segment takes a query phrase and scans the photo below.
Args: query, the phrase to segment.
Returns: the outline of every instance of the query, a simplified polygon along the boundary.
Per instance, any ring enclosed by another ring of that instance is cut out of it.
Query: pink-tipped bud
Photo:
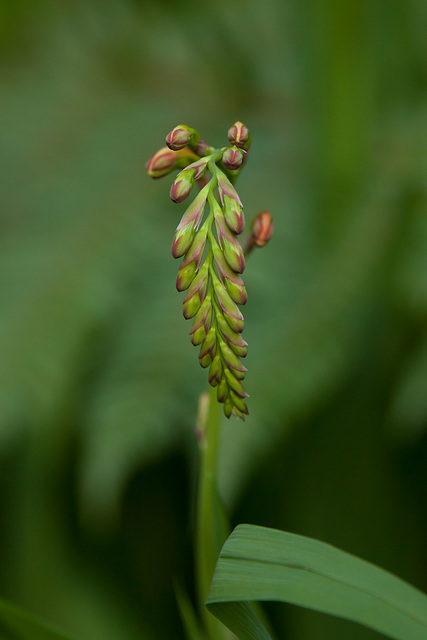
[[[231,144],[240,147],[244,147],[249,140],[249,130],[244,124],[238,121],[228,130],[228,138]]]
[[[182,149],[187,146],[193,147],[196,146],[200,139],[199,134],[195,130],[191,128],[186,125],[178,125],[167,135],[166,139],[166,143],[169,148],[176,151]]]
[[[270,239],[274,231],[273,221],[272,217],[268,211],[262,211],[256,215],[253,224],[252,232],[253,238],[254,243],[259,247],[265,246]]]
[[[178,291],[183,291],[187,289],[193,281],[197,271],[197,265],[195,260],[186,265],[182,264],[178,272],[178,275],[176,281],[176,287]]]
[[[172,252],[172,256],[176,259],[184,255],[192,245],[195,233],[194,224],[195,223],[191,222],[183,227],[179,228],[176,232],[173,240],[171,252]]]
[[[224,151],[222,161],[225,167],[230,170],[234,170],[238,169],[242,165],[244,157],[247,151],[240,149],[236,146],[232,146]]]
[[[168,174],[176,167],[179,157],[175,152],[170,150],[168,147],[163,147],[150,159],[147,162],[145,166],[150,177],[156,179],[160,178]]]
[[[224,207],[224,214],[225,220],[228,226],[232,231],[238,235],[243,232],[245,224],[245,220],[242,208],[236,200],[227,195],[223,195]]]
[[[224,256],[227,262],[231,269],[237,273],[243,273],[245,266],[245,260],[243,250],[239,243],[236,241],[231,243],[226,237],[222,237],[222,244]]]
[[[194,184],[194,169],[191,170],[185,169],[180,172],[173,183],[171,187],[170,193],[170,197],[174,203],[179,203],[186,199],[190,193]]]

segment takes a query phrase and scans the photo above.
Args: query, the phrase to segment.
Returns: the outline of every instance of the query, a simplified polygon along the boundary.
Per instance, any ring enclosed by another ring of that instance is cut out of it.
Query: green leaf
[[[68,637],[61,632],[47,625],[35,617],[21,610],[8,602],[4,600],[0,600],[0,635],[2,639],[13,640],[69,640]]]
[[[384,570],[324,543],[302,536],[251,525],[240,525],[233,532],[224,545],[219,558],[207,601],[208,609],[242,640],[257,639],[267,640],[270,636],[257,618],[248,601],[280,601],[294,604],[357,622],[398,640],[427,640],[427,596],[408,584]]]

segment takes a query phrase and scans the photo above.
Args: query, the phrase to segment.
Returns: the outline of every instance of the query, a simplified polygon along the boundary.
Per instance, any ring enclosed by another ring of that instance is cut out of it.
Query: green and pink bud
[[[176,281],[176,287],[178,291],[182,291],[187,290],[194,278],[196,274],[197,270],[197,265],[195,261],[186,264],[182,264],[179,269],[178,274]]]
[[[204,357],[209,352],[213,357],[216,351],[216,343],[217,337],[215,327],[216,326],[212,325],[209,330],[202,344],[200,351],[199,358]]]
[[[237,380],[230,370],[226,368],[224,372],[227,382],[231,390],[235,393],[242,398],[249,397],[242,384],[240,380]]]
[[[243,250],[240,244],[232,231],[228,227],[222,212],[219,208],[215,214],[215,219],[218,237],[225,259],[232,270],[238,273],[243,273],[245,266],[245,262]]]
[[[234,353],[226,343],[226,342],[220,339],[219,341],[219,345],[223,359],[229,368],[240,373],[241,374],[245,374],[247,370],[241,362],[237,355]]]
[[[247,148],[250,143],[250,136],[248,128],[241,122],[237,121],[228,131],[228,138],[231,144],[241,148]]]
[[[209,383],[211,386],[215,386],[220,383],[223,375],[223,368],[220,356],[217,354],[214,358],[212,363],[210,367],[209,376]]]
[[[175,169],[181,169],[187,166],[196,159],[196,155],[189,149],[185,148],[178,152],[172,151],[167,147],[163,147],[151,158],[147,162],[145,166],[148,174],[151,178],[156,179],[160,178],[168,174]]]
[[[232,390],[230,392],[230,397],[233,403],[234,407],[234,411],[236,414],[236,410],[242,414],[248,415],[249,413],[247,406],[244,400]],[[240,415],[237,417],[241,417]]]
[[[224,206],[224,196],[226,195],[233,199],[243,208],[243,205],[235,189],[231,183],[225,175],[225,174],[218,170],[218,189],[222,205]]]
[[[208,191],[206,186],[196,197],[183,216],[177,228],[172,245],[172,254],[174,258],[178,258],[184,255],[192,245],[195,234],[203,217],[204,210]]]
[[[222,161],[225,167],[229,170],[236,170],[240,168],[243,162],[246,151],[239,149],[236,145],[226,149],[223,154]]]
[[[194,176],[196,172],[195,169],[189,169],[188,167],[179,173],[175,180],[172,184],[170,192],[170,197],[174,203],[179,203],[186,199],[190,193],[194,184]]]
[[[225,284],[226,289],[231,298],[236,304],[241,305],[245,305],[247,301],[247,293],[244,284],[240,285],[233,282],[227,279],[226,278]]]
[[[186,265],[195,260],[197,269],[198,270],[203,259],[207,241],[208,228],[205,223],[199,231],[193,241],[189,249],[185,255],[182,265]]]
[[[166,143],[169,149],[176,151],[180,150],[188,146],[193,147],[199,142],[200,138],[199,134],[195,130],[191,128],[186,125],[177,125],[166,137]]]
[[[189,286],[187,294],[184,300],[184,303],[197,293],[198,293],[201,301],[205,299],[208,287],[208,265],[205,263],[197,274],[194,278],[190,286]]]
[[[217,398],[218,402],[223,403],[227,398],[229,394],[229,391],[227,383],[225,379],[226,378],[222,378],[217,387]]]
[[[245,220],[244,215],[242,208],[236,200],[227,195],[223,195],[224,206],[224,217],[227,224],[231,231],[238,235],[242,233],[244,229],[245,224]]]

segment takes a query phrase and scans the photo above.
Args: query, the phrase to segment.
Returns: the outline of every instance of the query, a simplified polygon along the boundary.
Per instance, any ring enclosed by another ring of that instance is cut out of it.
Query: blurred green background
[[[381,565],[427,591],[427,89],[427,4],[422,0],[268,0],[187,2],[128,0],[0,0],[0,457],[0,594],[58,624],[79,639],[168,640],[184,638],[174,597],[174,579],[193,593],[191,538],[197,458],[194,429],[198,395],[206,386],[206,374],[198,366],[174,284],[178,264],[169,255],[173,233],[186,204],[173,205],[167,197],[171,180],[150,181],[143,165],[164,142],[165,135],[178,123],[195,127],[209,144],[225,146],[227,129],[238,119],[249,126],[253,139],[251,158],[237,185],[248,217],[265,208],[274,215],[276,234],[267,248],[252,255],[244,275],[250,300],[245,309],[250,416],[246,423],[224,421],[219,485],[233,523],[250,522],[317,537]],[[357,639],[380,637],[361,627],[291,607],[273,605],[269,608],[279,636],[288,640]]]

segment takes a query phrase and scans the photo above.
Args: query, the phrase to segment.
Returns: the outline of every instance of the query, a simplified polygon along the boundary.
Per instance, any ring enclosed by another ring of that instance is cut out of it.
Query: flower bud
[[[177,231],[192,222],[194,223],[194,228],[197,230],[199,227],[202,220],[208,192],[208,185],[199,192],[187,209],[182,217],[178,226]]]
[[[228,323],[231,317],[233,321],[237,321],[239,324],[243,323],[243,316],[240,311],[236,304],[232,299],[223,286],[218,280],[214,285],[214,289],[216,298],[220,307],[223,312]],[[229,325],[234,329],[235,330],[233,325]],[[242,328],[243,331],[243,325]]]
[[[222,378],[217,387],[217,398],[218,402],[223,403],[226,399],[228,395],[228,386],[226,381],[225,378]]]
[[[204,356],[204,357],[199,359],[200,366],[203,368],[207,368],[211,363],[212,362],[212,358],[210,354],[209,353]]]
[[[206,330],[204,325],[203,325],[197,329],[194,333],[190,334],[191,336],[191,341],[194,346],[198,346],[203,343],[203,342],[206,337]],[[199,360],[201,359],[199,355]]]
[[[210,367],[209,376],[209,383],[212,384],[212,381],[215,380],[217,384],[221,382],[223,372],[223,368],[219,354],[217,354],[214,359]],[[217,385],[212,385],[215,386]]]
[[[175,168],[177,159],[176,154],[167,147],[163,147],[150,159],[147,162],[145,166],[149,176],[155,179],[165,176]]]
[[[225,279],[225,285],[226,289],[231,298],[236,304],[241,305],[246,304],[247,300],[247,295],[246,290],[244,285],[240,285],[230,281],[231,280]]]
[[[194,239],[189,249],[185,255],[182,265],[188,264],[194,260],[198,269],[202,261],[206,245],[208,228],[205,224],[198,233]]]
[[[249,130],[244,124],[238,121],[228,130],[228,138],[231,144],[240,147],[244,147],[249,141]]]
[[[210,295],[208,295],[200,307],[194,319],[192,328],[190,332],[190,335],[194,334],[200,327],[205,326],[206,332],[209,328],[210,324],[209,317],[210,319],[212,313],[211,300]],[[209,324],[208,328],[205,324]]]
[[[227,382],[230,388],[235,393],[242,398],[249,397],[239,379],[238,381],[227,367],[224,371]]]
[[[197,266],[194,260],[186,265],[182,264],[178,272],[178,275],[176,281],[176,287],[178,291],[183,291],[187,289],[190,285],[194,278],[197,271]]]
[[[239,169],[243,162],[246,151],[239,149],[236,145],[226,149],[223,154],[222,161],[225,167],[230,170],[235,170]]]
[[[194,278],[190,286],[189,286],[187,294],[184,300],[184,304],[186,302],[197,293],[198,293],[201,301],[203,301],[206,296],[208,285],[208,265],[205,263],[197,274]]]
[[[222,238],[222,243],[224,256],[227,262],[233,271],[239,273],[243,273],[245,266],[245,262],[243,250],[238,241],[236,244],[231,242],[226,238]]]
[[[183,227],[177,229],[173,240],[171,252],[172,252],[172,256],[176,259],[184,255],[192,245],[195,234],[194,224],[195,223],[191,222]]]
[[[253,223],[252,232],[254,243],[259,247],[265,246],[271,237],[273,233],[274,229],[273,221],[272,217],[268,211],[263,211],[255,216]]]
[[[185,125],[178,125],[167,135],[166,139],[166,143],[169,148],[176,151],[184,148],[187,146],[194,146],[199,141],[200,137],[195,130]]]
[[[221,204],[224,205],[224,194],[235,200],[242,207],[244,207],[235,189],[224,173],[223,173],[218,170],[218,188],[221,201]]]
[[[228,398],[225,400],[223,410],[224,408],[224,412],[227,418],[230,418],[231,415],[234,407],[232,401],[230,397],[226,397]]]
[[[234,331],[229,325],[223,316],[218,314],[216,319],[220,331],[225,340],[231,348],[238,347],[241,349],[246,349],[247,343],[238,332]],[[241,355],[240,357],[246,357]]]
[[[223,195],[224,206],[224,217],[227,224],[231,231],[232,231],[238,235],[241,234],[244,229],[245,224],[245,220],[242,208],[236,200],[227,195]]]
[[[205,338],[201,347],[199,357],[203,357],[207,353],[211,353],[212,357],[216,354],[216,332],[215,327],[216,326],[212,325],[209,330]]]
[[[183,303],[183,314],[186,319],[189,319],[194,317],[200,308],[201,304],[200,297],[197,291],[195,294]]]
[[[238,357],[230,348],[226,343],[226,342],[220,339],[219,344],[222,356],[223,356],[224,360],[230,369],[232,369],[241,373],[246,373],[247,369],[240,361]]]
[[[247,406],[244,400],[233,391],[231,389],[230,393],[230,397],[234,405],[235,409],[236,409],[243,414],[244,414],[248,415],[249,413]],[[240,415],[237,417],[241,417]]]
[[[170,192],[170,197],[174,203],[179,203],[186,199],[190,193],[194,184],[195,169],[188,169],[188,167],[180,172],[172,184]]]

